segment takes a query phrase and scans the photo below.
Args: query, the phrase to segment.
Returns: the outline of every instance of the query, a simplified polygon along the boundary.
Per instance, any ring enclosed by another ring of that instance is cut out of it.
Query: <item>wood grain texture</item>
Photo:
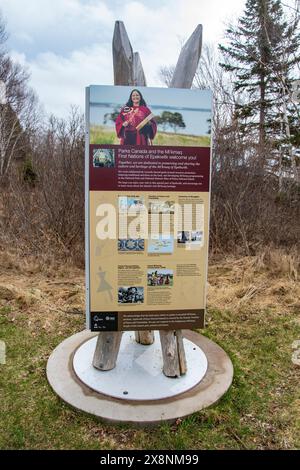
[[[168,377],[180,377],[181,374],[177,343],[176,335],[176,331],[166,331],[160,330],[160,338],[162,350],[163,362],[163,370],[164,374]]]
[[[93,366],[98,369],[104,371],[111,370],[115,368],[118,355],[123,332],[101,332],[98,336],[96,347],[93,359]]]
[[[130,42],[123,21],[116,21],[115,26],[112,45],[113,51],[114,85],[134,85],[133,74],[133,50]]]
[[[139,53],[135,52],[133,56],[133,84],[137,86],[147,86],[146,78],[144,72],[142,64]]]
[[[172,88],[191,88],[194,78],[199,62],[201,54],[202,46],[202,25],[198,25],[188,40],[183,47],[180,54],[174,73],[170,86]]]
[[[135,336],[136,342],[137,342],[143,345],[149,345],[153,344],[155,340],[154,335],[154,331],[150,330],[145,330],[143,331],[137,331],[135,332]]]

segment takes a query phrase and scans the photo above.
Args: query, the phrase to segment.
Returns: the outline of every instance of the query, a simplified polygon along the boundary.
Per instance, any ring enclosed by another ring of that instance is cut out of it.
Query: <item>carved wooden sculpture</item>
[[[146,86],[146,80],[139,54],[134,52],[131,45],[123,22],[116,21],[113,40],[113,49],[114,81],[115,85]],[[184,46],[180,54],[170,86],[178,88],[190,88],[192,84],[197,68],[201,54],[202,42],[202,26],[198,25],[192,35]],[[178,377],[186,373],[187,367],[183,342],[182,330],[172,330],[170,331],[160,331],[160,337],[163,359],[163,371],[166,376],[171,377]],[[103,371],[112,369],[115,367],[122,336],[122,332],[99,332],[93,363],[94,367]],[[154,343],[154,335],[153,331],[137,331],[135,334],[136,342],[147,345]]]

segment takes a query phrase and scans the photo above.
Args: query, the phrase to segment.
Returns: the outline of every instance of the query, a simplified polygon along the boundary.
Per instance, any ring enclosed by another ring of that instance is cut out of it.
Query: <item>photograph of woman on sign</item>
[[[121,145],[152,145],[152,142],[155,137],[157,130],[157,125],[154,119],[154,115],[147,106],[142,94],[138,90],[134,89],[131,93],[128,101],[124,107],[121,110],[116,120],[116,131]]]

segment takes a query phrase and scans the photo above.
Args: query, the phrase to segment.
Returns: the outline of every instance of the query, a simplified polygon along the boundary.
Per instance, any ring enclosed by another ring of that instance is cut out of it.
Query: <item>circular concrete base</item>
[[[110,397],[128,400],[157,400],[174,396],[181,394],[192,388],[199,383],[206,373],[208,364],[207,359],[203,351],[191,341],[184,339],[184,346],[188,367],[187,374],[175,379],[166,377],[162,372],[163,362],[159,333],[155,331],[155,343],[147,346],[136,343],[134,332],[124,332],[122,339],[116,367],[112,370],[103,372],[94,368],[92,363],[97,341],[97,337],[87,340],[76,351],[73,361],[73,368],[78,378],[86,385],[98,393],[102,393]]]
[[[233,376],[233,367],[229,358],[222,348],[207,338],[197,333],[187,330],[183,331],[184,337],[202,350],[207,359],[208,365],[206,373],[202,380],[192,388],[173,397],[154,400],[138,400],[114,398],[93,390],[82,382],[77,376],[73,367],[74,354],[84,343],[98,335],[85,330],[66,339],[52,352],[47,365],[47,377],[50,384],[59,397],[75,408],[108,421],[147,424],[154,423],[158,424],[162,421],[171,421],[186,416],[209,406],[218,401],[231,385]],[[105,377],[106,372],[98,371]],[[177,379],[167,379],[175,383]]]

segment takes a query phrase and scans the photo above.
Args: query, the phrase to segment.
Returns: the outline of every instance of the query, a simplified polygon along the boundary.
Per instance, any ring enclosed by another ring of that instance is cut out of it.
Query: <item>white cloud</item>
[[[67,116],[71,105],[78,105],[84,110],[84,105],[85,87],[93,83],[99,83],[108,84],[112,83],[112,67],[110,58],[107,54],[105,49],[100,45],[94,45],[89,50],[75,51],[68,57],[59,56],[52,53],[44,53],[39,55],[34,62],[27,62],[21,57],[22,62],[29,67],[31,74],[31,83],[34,89],[38,91],[39,98],[45,106],[47,112],[56,114],[61,117]],[[13,55],[18,58],[16,54]]]
[[[25,28],[32,32],[39,31],[46,32],[46,29],[63,23],[63,25],[73,29],[86,20],[100,24],[108,24],[112,19],[112,13],[108,6],[103,1],[99,0],[27,0],[25,3],[24,0],[1,0],[1,8],[8,19],[11,27]],[[58,31],[54,29],[54,34]]]
[[[113,84],[111,44],[115,20],[120,20],[124,22],[134,50],[140,53],[149,86],[161,86],[158,77],[158,70],[161,65],[168,65],[176,63],[182,42],[188,38],[199,23],[204,25],[204,41],[216,41],[220,39],[223,31],[223,19],[234,14],[238,16],[246,0],[229,0],[225,3],[218,0],[163,0],[156,4],[156,0],[148,1],[126,0],[122,1],[78,0],[26,0],[1,0],[1,7],[7,20],[11,37],[10,41],[15,59],[23,62],[30,69],[32,87],[36,90],[47,111],[66,116],[70,104],[79,104],[83,109],[84,95],[84,87],[92,83],[105,84]]]

